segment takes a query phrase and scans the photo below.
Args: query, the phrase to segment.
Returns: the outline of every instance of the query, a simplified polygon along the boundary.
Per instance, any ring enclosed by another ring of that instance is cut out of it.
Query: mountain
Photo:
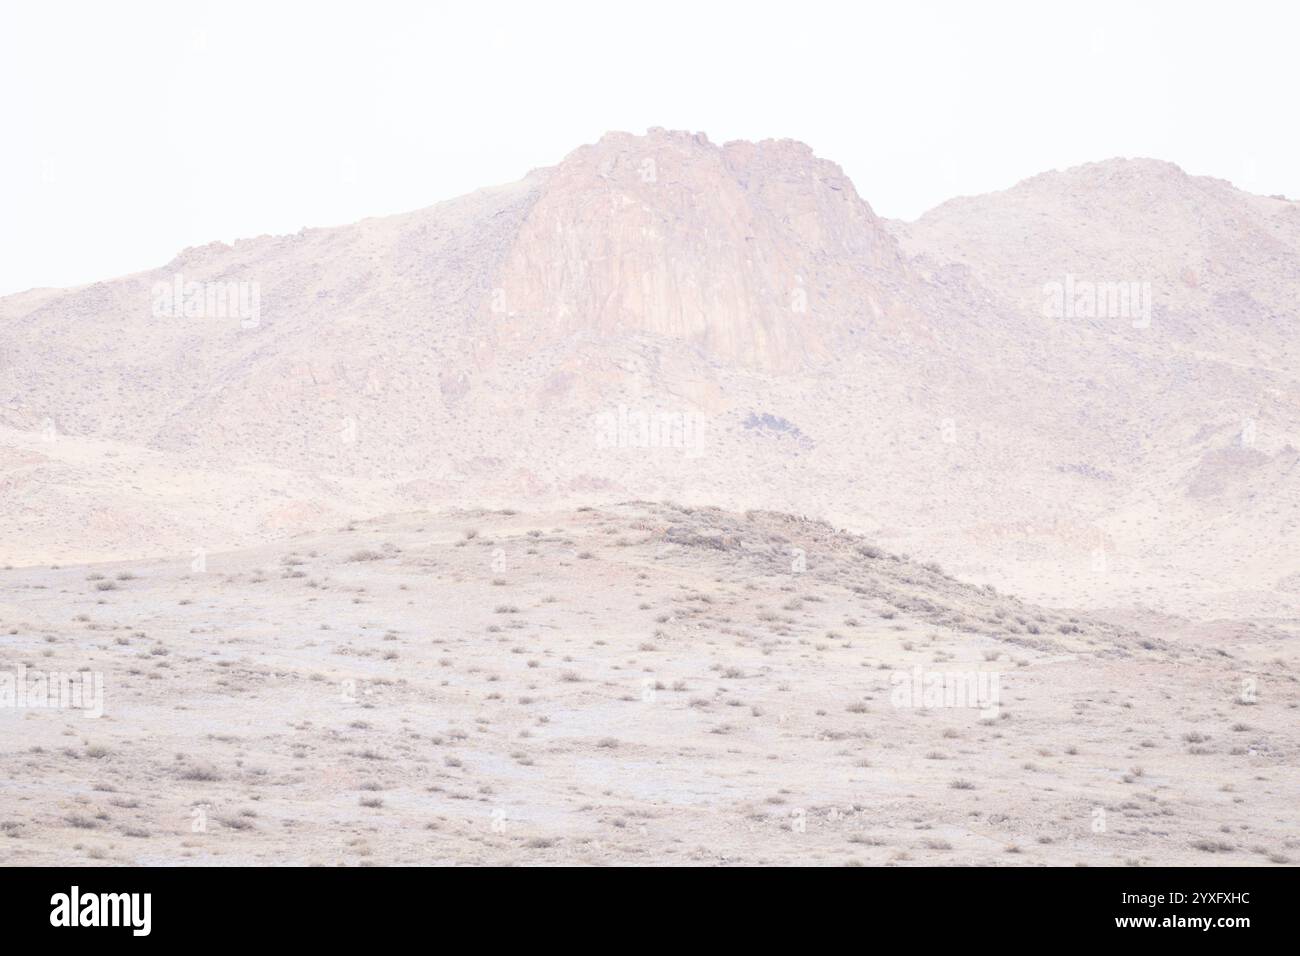
[[[40,290],[0,299],[0,550],[13,563],[103,559],[239,546],[393,510],[652,499],[812,514],[1047,604],[1141,604],[1199,614],[1297,614],[1300,559],[1291,543],[1300,527],[1296,295],[1300,295],[1300,210],[1295,202],[1253,196],[1152,160],[1115,160],[1037,176],[1003,193],[950,201],[910,224],[879,219],[838,167],[791,140],[715,145],[702,135],[652,129],[645,137],[614,132],[518,182],[394,217],[190,249],[157,270],[73,290]]]
[[[716,147],[703,136],[652,130],[646,138],[616,133],[573,153],[547,177],[498,275],[494,306],[478,317],[493,324],[501,345],[555,343],[576,334],[621,337],[636,331],[695,346],[717,360],[768,369],[788,369],[808,360],[822,360],[848,346],[882,316],[899,314],[898,290],[910,281],[896,242],[836,165],[816,158],[807,146],[791,141],[739,142]]]
[[[1055,354],[1048,360],[1058,380],[1049,400],[1061,429],[1080,433],[1088,456],[1064,469],[1101,492],[1088,506],[1101,535],[1137,573],[1156,572],[1165,591],[1187,591],[1215,580],[1295,593],[1293,540],[1300,525],[1300,335],[1296,304],[1300,283],[1300,204],[1282,198],[1252,196],[1220,180],[1190,176],[1172,164],[1151,160],[1114,160],[1036,176],[1004,192],[949,201],[911,224],[891,223],[914,266],[927,274],[957,272],[989,290],[1006,311],[1044,316],[1040,325]],[[1128,286],[1146,311],[1088,309],[1087,292]],[[1067,284],[1079,291],[1067,316],[1052,295]]]

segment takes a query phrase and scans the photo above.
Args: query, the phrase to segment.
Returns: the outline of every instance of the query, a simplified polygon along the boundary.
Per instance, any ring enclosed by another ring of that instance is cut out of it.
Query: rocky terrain
[[[265,864],[567,863],[1073,864],[1287,864],[1296,858],[1297,728],[1294,641],[1276,628],[1046,610],[984,586],[976,587],[819,522],[781,514],[635,503],[558,512],[477,511],[391,516],[240,552],[63,568],[15,568],[0,572],[0,617],[7,663],[34,673],[89,668],[103,675],[102,718],[67,710],[0,711],[0,829],[8,863]],[[983,691],[963,700],[910,693],[932,675],[984,675]]]
[[[1000,193],[951,200],[912,223],[881,219],[836,165],[793,140],[713,144],[703,134],[659,130],[611,134],[518,181],[400,215],[187,249],[158,269],[70,290],[35,289],[0,299],[0,812],[8,858],[21,862],[711,862],[1288,863],[1296,854],[1296,644],[1300,618],[1300,206],[1150,160],[1115,159],[1036,176]],[[4,678],[19,670],[101,675],[104,716],[4,705]],[[900,702],[912,673],[1001,688],[996,706]]]
[[[714,145],[701,135],[654,130],[645,136],[614,133],[521,181],[401,216],[187,250],[159,270],[69,291],[37,290],[0,300],[0,548],[12,561],[76,561],[241,546],[384,511],[541,502],[553,507],[643,497],[816,514],[1039,601],[1152,608],[1196,616],[1295,618],[1300,595],[1294,537],[1300,526],[1296,300],[1300,293],[1300,214],[1294,201],[1252,196],[1161,162],[1117,160],[1041,175],[1003,193],[949,202],[912,224],[879,220],[836,166],[793,141]],[[256,323],[234,314],[155,315],[154,287],[183,283],[249,283],[259,293]],[[1136,283],[1148,316],[1045,315],[1047,285]],[[663,418],[696,426],[686,450],[681,424],[658,437],[636,423]],[[602,421],[632,421],[615,441],[602,441]]]

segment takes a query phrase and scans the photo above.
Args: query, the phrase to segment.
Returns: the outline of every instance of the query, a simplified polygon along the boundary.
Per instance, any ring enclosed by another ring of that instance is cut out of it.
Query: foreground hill
[[[419,513],[368,521],[247,551],[54,569],[0,571],[1,671],[100,673],[104,716],[94,721],[69,710],[0,709],[0,754],[10,782],[0,793],[0,828],[7,861],[21,863],[558,863],[1286,863],[1296,856],[1297,731],[1294,648],[1279,631],[1253,626],[1180,626],[1160,618],[1106,619],[1040,608],[954,578],[824,524],[786,515],[636,503],[572,511]],[[924,696],[933,675],[975,689],[969,697]]]

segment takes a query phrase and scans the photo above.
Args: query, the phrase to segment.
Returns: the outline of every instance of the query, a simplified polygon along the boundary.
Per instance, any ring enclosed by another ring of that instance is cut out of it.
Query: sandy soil
[[[0,673],[89,671],[103,676],[103,716],[95,720],[74,710],[0,707],[0,849],[9,864],[795,863],[800,864],[1288,864],[1300,853],[1295,623],[1187,622],[1169,616],[1048,611],[888,553],[825,525],[782,515],[630,504],[552,513],[475,512],[406,514],[233,553],[69,567],[11,567],[0,572]],[[933,707],[902,692],[919,675],[983,675],[985,694]]]

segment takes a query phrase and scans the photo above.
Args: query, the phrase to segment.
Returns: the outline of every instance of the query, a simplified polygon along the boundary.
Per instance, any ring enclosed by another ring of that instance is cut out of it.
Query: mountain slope
[[[821,523],[784,515],[631,503],[569,511],[400,514],[240,552],[95,566],[0,571],[0,621],[6,650],[36,674],[86,670],[102,678],[102,720],[32,709],[17,733],[0,734],[0,755],[14,782],[0,790],[6,858],[15,863],[181,863],[690,862],[1077,864],[1285,864],[1293,855],[1297,688],[1289,673],[1294,653],[1277,630],[1237,625],[1168,630],[1168,622],[1116,623],[1043,609],[954,579]],[[1259,698],[1240,698],[1247,677]]]
[[[0,422],[4,453],[1,545],[11,561],[57,560],[233,546],[392,509],[648,498],[819,514],[960,571],[1051,602],[1148,603],[1200,613],[1293,613],[1300,508],[1294,463],[1300,442],[1296,303],[1300,298],[1297,204],[1249,195],[1153,161],[1112,161],[1036,177],[1006,192],[947,203],[911,224],[880,221],[837,167],[790,140],[714,145],[703,136],[652,129],[645,137],[614,133],[521,181],[404,215],[190,250],[156,271],[67,291],[37,290],[0,300]],[[1136,316],[1080,309],[1052,316],[1044,289],[1065,282],[1139,284]],[[256,321],[230,308],[158,315],[158,293],[180,282],[257,292]]]

